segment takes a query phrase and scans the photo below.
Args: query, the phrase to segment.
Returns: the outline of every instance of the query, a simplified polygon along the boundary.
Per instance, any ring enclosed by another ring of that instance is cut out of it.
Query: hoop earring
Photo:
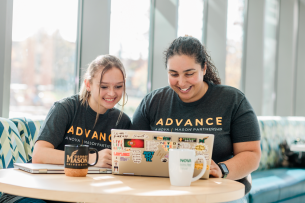
[[[122,105],[126,105],[128,101],[128,96],[126,92],[125,91],[126,98],[127,98],[125,103]],[[118,103],[117,104],[120,106],[123,106]]]

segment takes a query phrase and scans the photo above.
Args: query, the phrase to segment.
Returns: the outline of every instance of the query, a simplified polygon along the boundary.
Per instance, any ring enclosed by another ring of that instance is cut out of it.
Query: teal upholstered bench
[[[32,159],[32,155],[34,147],[35,142],[37,139],[39,131],[43,122],[42,120],[37,120],[33,121],[33,120],[25,118],[14,118],[10,119],[4,118],[0,118],[0,155],[1,157],[0,168],[12,168],[14,162],[22,163],[27,162]]]
[[[289,145],[299,138],[305,139],[305,117],[258,117],[261,134],[261,146],[262,154],[260,164],[258,170],[252,173],[252,188],[249,194],[249,203],[280,202],[305,202],[305,169],[289,168],[283,168],[281,165],[283,158],[281,150],[279,146],[285,139]]]
[[[2,118],[0,118],[0,154],[1,158],[0,165],[0,169],[5,168],[11,168],[13,167],[13,163],[23,163],[27,161],[26,156],[26,155],[22,141],[18,130],[16,126],[13,122],[8,119]]]
[[[33,120],[23,117],[21,118],[14,118],[10,119],[16,126],[20,135],[21,139],[23,143],[26,155],[27,161],[31,160],[35,142],[37,140],[38,134],[39,131],[43,122],[43,120]]]

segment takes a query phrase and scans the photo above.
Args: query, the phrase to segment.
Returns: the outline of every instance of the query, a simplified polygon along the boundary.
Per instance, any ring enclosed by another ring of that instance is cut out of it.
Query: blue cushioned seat
[[[10,168],[14,168],[13,163],[22,163],[26,162],[26,156],[23,144],[21,138],[17,129],[14,123],[8,119],[2,118],[0,118],[0,169]]]
[[[297,200],[295,199],[290,201],[289,198],[300,196],[300,199],[304,198],[301,196],[305,195],[305,169],[285,168],[274,168],[276,169],[271,169],[264,171],[260,171],[252,173],[252,188],[249,194],[249,202],[255,203],[274,202],[293,202]]]

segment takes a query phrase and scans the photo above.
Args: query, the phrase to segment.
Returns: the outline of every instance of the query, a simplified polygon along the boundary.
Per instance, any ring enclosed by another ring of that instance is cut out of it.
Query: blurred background
[[[0,38],[0,40],[9,41],[0,52],[10,50],[10,55],[0,59],[1,64],[2,82],[0,86],[0,117],[25,117],[43,120],[54,102],[77,93],[82,82],[82,76],[89,63],[98,55],[109,53],[120,58],[126,68],[128,103],[123,110],[131,117],[144,96],[150,91],[167,85],[167,77],[164,62],[163,52],[176,37],[190,35],[199,39],[206,47],[219,72],[223,84],[232,86],[244,92],[258,115],[271,116],[275,115],[284,116],[305,116],[303,81],[305,70],[305,29],[305,2],[300,0],[128,0],[14,0],[2,5],[6,21],[0,21],[1,30],[7,31]]]

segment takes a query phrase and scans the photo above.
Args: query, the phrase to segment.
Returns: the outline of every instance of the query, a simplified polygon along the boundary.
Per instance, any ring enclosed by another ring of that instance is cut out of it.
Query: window
[[[241,88],[240,84],[241,80],[242,65],[243,32],[244,16],[244,0],[228,0],[227,23],[227,37],[226,50],[227,54],[226,57],[225,80],[226,85],[232,86],[237,88]]]
[[[191,4],[189,0],[179,0],[178,13],[178,37],[182,36],[189,35],[196,38],[201,41],[202,41],[203,26],[203,21],[204,15],[203,17],[204,7],[204,0],[192,0]]]
[[[121,0],[111,0],[110,41],[110,54],[116,56],[121,60],[125,67],[127,76],[126,81],[126,91],[128,95],[128,101],[124,108],[124,112],[131,117],[144,96],[146,95],[147,91],[148,65],[149,37],[150,15],[150,0],[135,0],[131,1]]]
[[[11,58],[11,67],[10,106],[9,117],[22,117],[44,119],[47,113],[54,102],[65,97],[70,96],[74,93],[76,83],[75,62],[77,27],[77,21],[78,1],[72,0],[67,0],[63,1],[59,0],[14,0],[13,9],[12,53]]]

